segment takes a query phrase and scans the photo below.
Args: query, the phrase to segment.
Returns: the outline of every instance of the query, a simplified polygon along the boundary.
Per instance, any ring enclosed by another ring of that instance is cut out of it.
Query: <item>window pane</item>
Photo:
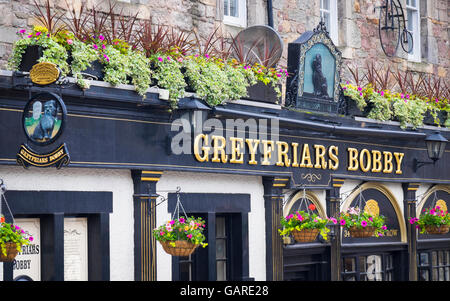
[[[321,9],[329,10],[330,8],[330,0],[322,0],[321,3]]]
[[[230,16],[236,17],[240,17],[239,16],[238,10],[239,12],[238,2],[240,1],[236,0],[229,0],[230,2]]]
[[[427,266],[429,264],[428,253],[420,253],[420,265],[423,266]]]
[[[428,270],[425,270],[423,269],[419,271],[419,280],[422,281],[428,281],[429,279],[429,275]]]
[[[325,24],[326,27],[329,32],[330,30],[330,13],[328,12],[321,12],[321,16],[322,20]]]
[[[224,15],[228,16],[229,14],[229,0],[224,0]]]
[[[354,258],[350,258],[346,257],[348,258],[344,258],[344,272],[351,272],[355,271],[355,260]]]
[[[223,239],[217,239],[216,242],[216,259],[226,259],[226,241]]]
[[[226,277],[226,262],[224,261],[217,261],[216,265],[217,271],[217,281],[223,281],[227,280]]]
[[[225,236],[225,217],[217,217],[216,220],[216,237],[219,238],[224,238]]]

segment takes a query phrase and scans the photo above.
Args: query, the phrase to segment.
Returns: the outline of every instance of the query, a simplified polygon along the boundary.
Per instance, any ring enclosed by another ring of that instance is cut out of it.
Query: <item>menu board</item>
[[[64,281],[88,281],[88,259],[87,236],[87,218],[65,218],[64,221]]]

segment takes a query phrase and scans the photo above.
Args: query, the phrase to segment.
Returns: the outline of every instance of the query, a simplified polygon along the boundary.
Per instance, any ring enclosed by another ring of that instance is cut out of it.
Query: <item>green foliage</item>
[[[208,244],[203,242],[207,239],[206,238],[203,233],[206,226],[202,218],[196,218],[192,216],[187,218],[183,216],[173,220],[168,221],[164,224],[153,230],[153,234],[156,240],[161,241],[169,241],[171,242],[179,240],[184,240],[188,241],[192,243],[201,245],[202,247],[206,247]]]
[[[8,62],[8,67],[13,70],[18,70],[24,53],[27,47],[35,45],[43,48],[43,56],[39,58],[39,62],[48,62],[56,64],[60,69],[63,76],[67,75],[69,71],[69,67],[67,61],[67,53],[66,49],[55,41],[50,35],[45,27],[35,26],[30,34],[25,32],[27,31],[21,30],[18,34],[22,38],[14,43],[12,53]]]
[[[181,71],[181,63],[177,60],[172,57],[172,56],[161,53],[157,53],[150,56],[150,61],[154,68],[153,72],[153,76],[157,81],[157,86],[169,90],[169,100],[172,108],[176,108],[177,104],[179,98],[184,97],[184,90],[186,86],[186,82],[184,81],[184,77]]]
[[[350,207],[346,212],[341,212],[338,218],[340,225],[348,229],[354,227],[361,229],[367,227],[374,227],[376,228],[375,232],[377,236],[383,236],[387,229],[385,222],[385,217],[381,215],[373,215],[367,212],[361,212],[359,208]]]
[[[28,245],[32,240],[33,242],[33,237],[29,235],[22,229],[19,226],[7,223],[5,221],[3,215],[0,219],[0,243],[1,251],[6,257],[6,243],[10,242],[15,243],[18,251],[21,252],[21,245]]]
[[[319,229],[321,235],[323,239],[327,240],[327,233],[331,230],[327,229],[328,219],[322,218],[316,214],[312,213],[313,214],[303,211],[298,211],[294,214],[291,214],[285,217],[282,217],[280,221],[282,228],[278,230],[281,236],[285,237],[291,234],[295,230],[301,231],[303,229]]]
[[[426,226],[434,226],[438,227],[447,225],[450,226],[450,215],[447,210],[445,212],[438,206],[432,208],[427,208],[423,210],[422,214],[418,218],[414,218],[410,219],[410,224],[416,224],[416,227],[420,229],[420,233],[426,233]]]

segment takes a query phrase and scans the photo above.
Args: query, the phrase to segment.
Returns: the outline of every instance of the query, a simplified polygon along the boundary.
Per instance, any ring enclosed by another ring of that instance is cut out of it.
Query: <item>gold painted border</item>
[[[316,207],[318,211],[320,217],[325,218],[326,218],[326,214],[324,209],[321,204],[316,194],[309,190],[306,190],[305,193],[307,199],[311,201]],[[283,209],[283,216],[287,216],[289,212],[292,208],[296,201],[303,197],[303,190],[298,191],[292,195],[286,204]]]
[[[416,208],[416,217],[419,217],[425,204],[428,199],[435,191],[442,190],[450,194],[450,186],[442,185],[435,185],[431,187],[430,187],[422,197],[418,203],[421,205]]]
[[[359,193],[365,190],[370,189],[374,189],[379,191],[386,196],[392,205],[397,216],[400,228],[400,234],[401,242],[406,243],[407,241],[407,237],[406,226],[403,214],[401,209],[394,195],[388,188],[383,185],[379,183],[368,182],[363,184],[359,187],[355,187],[353,191],[346,199],[342,205],[341,211],[345,212],[356,197],[358,197]]]

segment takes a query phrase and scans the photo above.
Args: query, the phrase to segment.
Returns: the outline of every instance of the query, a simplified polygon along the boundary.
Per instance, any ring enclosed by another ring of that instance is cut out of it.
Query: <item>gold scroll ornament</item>
[[[40,62],[42,63],[35,64],[30,71],[30,78],[33,83],[40,85],[46,85],[50,84],[54,82],[59,78],[60,72],[56,65],[52,63],[46,62]]]

